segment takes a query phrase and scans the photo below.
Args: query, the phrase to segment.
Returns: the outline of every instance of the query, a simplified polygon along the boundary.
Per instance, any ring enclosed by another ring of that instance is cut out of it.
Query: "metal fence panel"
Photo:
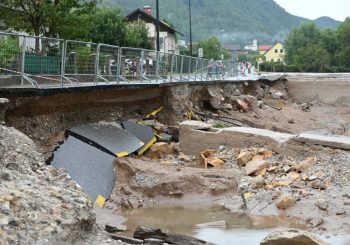
[[[101,82],[101,81],[106,83],[113,82],[118,82],[121,80],[120,73],[120,48],[116,46],[101,44],[99,44],[97,49],[97,53],[96,66],[97,67],[96,74],[96,82]]]
[[[0,33],[0,86],[20,86],[22,81],[21,80],[22,67],[24,61],[22,53],[23,41],[23,36],[17,36]]]
[[[142,64],[143,76],[145,76],[149,81],[154,82],[159,80],[159,75],[158,71],[159,63],[159,52],[158,52],[154,50],[143,50],[143,60]]]
[[[97,82],[95,74],[96,72],[96,64],[97,48],[98,44],[89,42],[85,42],[77,41],[67,40],[65,44],[65,55],[64,76],[72,82]]]
[[[172,76],[172,70],[173,58],[174,54],[164,53],[159,53],[158,68],[158,75],[163,79],[169,79],[170,81],[170,76]]]
[[[23,43],[24,47],[24,69],[23,73],[38,83],[38,86],[56,86],[60,84],[61,80],[61,74],[62,56],[64,41],[59,39],[40,37],[36,37],[26,36]]]
[[[142,81],[143,71],[143,61],[144,63],[143,55],[144,53],[142,49],[126,48],[122,47],[121,49],[120,64],[121,67],[120,74],[129,81]]]
[[[187,81],[221,80],[228,76],[232,76],[237,73],[237,65],[231,61],[215,61],[199,58],[134,48],[119,47],[105,44],[68,40],[29,36],[0,32],[0,86],[63,86],[76,85],[80,83],[86,83],[97,84],[102,83],[129,82],[133,81],[145,83]]]

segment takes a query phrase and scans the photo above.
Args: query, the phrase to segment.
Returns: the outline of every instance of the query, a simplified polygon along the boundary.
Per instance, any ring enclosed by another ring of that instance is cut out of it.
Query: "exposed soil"
[[[247,149],[233,149],[228,146],[223,146],[215,150],[223,164],[220,168],[203,169],[198,156],[184,156],[181,151],[181,146],[177,146],[173,154],[165,154],[152,159],[147,157],[118,159],[116,163],[116,186],[106,207],[118,210],[123,209],[133,209],[158,205],[180,205],[187,206],[196,204],[209,207],[215,203],[234,213],[246,213],[256,215],[279,215],[295,217],[311,230],[323,233],[350,234],[350,191],[349,187],[350,171],[350,152],[316,146],[308,148],[299,157],[274,154],[264,159],[269,163],[265,172],[247,176],[243,165],[236,164],[239,152],[256,151],[247,145]],[[42,104],[31,113],[21,114],[27,107],[10,110],[6,117],[6,123],[25,133],[39,146],[39,150],[47,160],[64,137],[64,131],[69,128],[84,123],[103,121],[120,122],[127,119],[141,120],[150,112],[164,104],[165,108],[156,116],[158,127],[153,128],[159,133],[166,132],[176,138],[176,128],[179,122],[190,117],[196,120],[205,121],[220,127],[236,125],[249,126],[296,134],[310,131],[328,134],[350,135],[350,107],[343,104],[324,104],[317,100],[292,102],[289,98],[286,83],[284,81],[274,84],[245,84],[199,87],[171,88],[164,93],[165,98],[145,100],[134,105],[105,102],[81,105],[76,108],[74,104],[37,114]],[[276,203],[281,194],[288,194],[293,200],[293,204],[285,209],[276,208]],[[314,157],[314,161],[307,169],[299,170],[295,166],[307,157]]]

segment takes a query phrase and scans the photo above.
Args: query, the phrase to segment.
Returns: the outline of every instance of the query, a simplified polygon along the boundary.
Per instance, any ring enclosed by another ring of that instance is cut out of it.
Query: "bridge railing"
[[[223,80],[229,73],[229,64],[200,58],[136,48],[112,46],[106,44],[32,36],[0,32],[0,87],[46,87],[100,85],[105,84],[152,83],[187,82],[214,80]],[[219,70],[218,64],[222,64]]]

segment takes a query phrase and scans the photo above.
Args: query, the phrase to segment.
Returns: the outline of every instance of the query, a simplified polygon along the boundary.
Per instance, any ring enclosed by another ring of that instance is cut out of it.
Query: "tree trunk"
[[[200,245],[207,244],[207,245],[211,244],[199,239],[184,235],[172,232],[169,231],[164,229],[148,228],[143,227],[139,226],[140,227],[137,227],[133,235],[134,238],[141,239],[143,240],[149,238],[153,238],[157,239],[162,240],[166,243],[177,245]]]

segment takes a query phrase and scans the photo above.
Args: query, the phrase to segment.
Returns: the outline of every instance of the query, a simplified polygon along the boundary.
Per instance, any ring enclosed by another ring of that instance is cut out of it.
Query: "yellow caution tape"
[[[187,114],[188,120],[192,120],[193,114],[192,110],[189,110]]]
[[[129,153],[127,152],[121,152],[114,154],[118,157],[124,157],[129,155]]]
[[[155,133],[154,134],[155,136],[160,139],[163,139],[163,137]]]
[[[161,107],[147,115],[146,118],[150,118],[152,115],[153,117],[163,109],[163,106],[161,106]]]
[[[95,202],[101,209],[104,205],[106,200],[102,195],[98,195]]]
[[[158,138],[154,137],[150,140],[152,141],[150,141],[137,151],[138,155],[141,155],[154,144],[157,140],[157,139]]]

